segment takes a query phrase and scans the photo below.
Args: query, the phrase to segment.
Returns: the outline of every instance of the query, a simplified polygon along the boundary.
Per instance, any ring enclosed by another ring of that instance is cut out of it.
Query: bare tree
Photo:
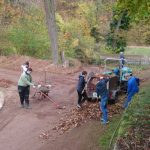
[[[46,19],[48,28],[48,32],[51,43],[52,53],[53,62],[54,64],[58,64],[58,50],[57,35],[56,23],[55,18],[55,0],[44,0],[44,6],[46,15]]]

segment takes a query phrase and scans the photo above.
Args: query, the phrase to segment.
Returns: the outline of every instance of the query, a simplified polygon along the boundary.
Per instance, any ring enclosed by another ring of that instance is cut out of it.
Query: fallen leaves
[[[131,131],[127,133],[126,136],[123,137],[119,139],[117,143],[118,145],[119,150],[127,150],[131,149],[140,150],[148,150],[150,147],[150,138],[149,134],[150,132],[150,128],[143,128],[142,126],[140,127],[136,127],[128,129]]]
[[[85,102],[83,105],[82,109],[75,108],[71,109],[71,110],[69,114],[67,114],[61,118],[56,126],[51,129],[59,133],[60,135],[63,134],[68,131],[76,127],[78,127],[90,120],[95,120],[100,121],[101,113],[100,109],[99,108],[99,104],[98,102],[92,103],[94,102]],[[109,119],[115,114],[117,114],[121,112],[122,110],[122,102],[120,99],[120,102],[113,105],[108,105],[108,111]],[[48,137],[46,133],[44,134],[42,134],[40,138],[45,139],[47,139]],[[46,135],[46,138],[45,137]]]

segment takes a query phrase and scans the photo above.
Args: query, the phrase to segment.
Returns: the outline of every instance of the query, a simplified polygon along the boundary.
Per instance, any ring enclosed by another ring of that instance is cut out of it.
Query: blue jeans
[[[125,102],[124,101],[124,106],[122,107],[127,108],[132,99],[132,97],[137,93],[135,92],[129,92],[127,96],[127,98]]]
[[[102,112],[102,120],[105,125],[108,120],[108,113],[107,106],[108,96],[105,96],[101,98],[101,102],[99,102],[100,108]]]

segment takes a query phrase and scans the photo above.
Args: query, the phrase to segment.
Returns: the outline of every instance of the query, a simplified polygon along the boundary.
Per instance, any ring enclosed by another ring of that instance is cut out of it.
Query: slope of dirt
[[[62,65],[55,66],[52,64],[50,63],[53,63],[47,60],[45,60],[37,59],[32,57],[26,56],[19,56],[15,55],[13,56],[0,56],[0,68],[2,68],[16,71],[20,71],[21,69],[21,65],[25,63],[25,61],[29,61],[30,62],[30,66],[33,70],[34,71],[45,71],[53,73],[61,73],[59,74],[73,73],[78,72],[81,68],[81,64],[80,62],[76,60],[71,60],[74,62],[72,62],[74,66],[75,67],[66,68],[62,67]]]
[[[38,94],[35,98],[31,98],[35,91],[35,90],[31,88],[31,94],[30,101],[32,108],[28,110],[19,108],[19,97],[17,91],[17,82],[19,78],[21,73],[19,70],[20,65],[19,63],[11,65],[12,64],[5,61],[0,63],[2,66],[0,69],[1,90],[5,93],[5,104],[3,108],[0,112],[1,115],[0,120],[0,149],[7,150],[21,150],[19,149],[25,150],[30,149],[35,150],[39,149],[44,146],[47,141],[48,140],[53,146],[53,142],[60,138],[60,133],[55,130],[53,130],[59,122],[66,114],[70,113],[71,109],[75,108],[77,102],[76,85],[78,77],[79,72],[72,74],[59,74],[51,73],[47,72],[46,77],[47,83],[53,85],[49,94],[51,99],[56,103],[60,105],[66,109],[57,109],[55,104],[48,99],[38,100]],[[37,72],[35,68],[32,75],[35,82],[37,82],[45,80],[45,73],[39,71]],[[48,139],[42,138],[47,136],[44,135],[47,131],[50,133]],[[33,63],[32,64],[33,66],[37,66]],[[13,67],[17,68],[18,69],[13,69]],[[7,62],[7,64],[3,63]],[[93,68],[89,69],[90,70]]]

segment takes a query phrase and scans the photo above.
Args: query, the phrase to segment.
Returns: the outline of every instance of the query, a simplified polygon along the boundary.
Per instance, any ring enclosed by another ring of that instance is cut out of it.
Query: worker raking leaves
[[[18,82],[18,91],[20,98],[21,108],[25,108],[24,107],[28,109],[28,108],[32,108],[29,106],[29,100],[30,86],[34,86],[32,87],[35,88],[34,84],[32,82],[32,78],[31,74],[32,70],[33,69],[29,68],[24,72],[22,73]]]

